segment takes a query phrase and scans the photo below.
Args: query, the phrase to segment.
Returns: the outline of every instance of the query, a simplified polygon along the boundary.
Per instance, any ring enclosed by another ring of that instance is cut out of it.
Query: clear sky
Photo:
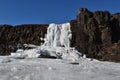
[[[76,18],[76,14],[77,15],[80,8],[87,8],[91,11],[102,10],[107,10],[111,12],[109,13],[113,13],[120,12],[120,0],[0,0],[0,24],[9,24],[13,25],[26,24],[39,24],[56,23],[64,23]]]

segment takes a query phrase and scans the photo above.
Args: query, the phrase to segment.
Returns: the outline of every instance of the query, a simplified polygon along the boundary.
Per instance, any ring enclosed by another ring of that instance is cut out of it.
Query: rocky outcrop
[[[97,60],[98,59],[104,61],[109,61],[120,62],[120,42],[117,43],[109,44],[109,46],[102,46],[102,49],[98,52],[96,56],[98,56]]]
[[[81,8],[78,15],[76,20],[72,20],[71,23],[73,34],[73,35],[75,38],[71,41],[75,44],[74,45],[79,52],[83,52],[82,53],[87,55],[87,57],[94,58],[101,60],[113,61],[120,61],[118,58],[120,58],[119,56],[118,56],[120,52],[119,48],[115,47],[117,49],[113,49],[118,53],[113,53],[112,49],[110,50],[107,49],[111,47],[115,44],[118,44],[118,42],[120,39],[120,13],[115,14],[111,14],[107,11],[101,11],[91,12],[87,9],[85,8]],[[110,53],[114,54],[114,56],[114,57],[110,55],[112,54]],[[105,56],[110,56],[106,58]],[[115,55],[117,59],[115,60]],[[119,47],[120,45],[116,45]],[[75,29],[72,28],[74,27]],[[101,58],[100,56],[101,53]]]
[[[40,38],[44,38],[47,31],[48,24],[47,26],[47,24],[45,25],[34,25],[30,24],[32,25],[19,25],[15,26],[5,25],[0,25],[0,55],[9,55],[11,51],[11,46],[14,47],[12,46],[17,46],[19,43],[19,45],[26,44],[31,44],[40,45],[41,43],[45,43],[43,42],[45,41]]]

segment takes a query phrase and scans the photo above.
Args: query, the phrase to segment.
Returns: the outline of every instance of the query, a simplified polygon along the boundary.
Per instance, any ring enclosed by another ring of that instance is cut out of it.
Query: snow
[[[11,53],[11,56],[15,58],[37,58],[41,56],[41,55],[54,56],[54,57],[68,60],[72,61],[76,61],[80,59],[81,55],[81,53],[79,53],[75,48],[71,48],[59,47],[55,47],[47,46],[41,45],[43,46],[36,46],[36,48],[27,50],[23,50],[19,49],[15,52],[17,53]]]
[[[40,53],[39,55],[39,50],[35,49],[25,50],[26,51],[19,49],[18,49],[16,53],[11,53],[11,56],[16,57],[20,57],[18,58],[23,57],[25,58],[26,57],[32,58],[33,57],[39,57]]]
[[[69,61],[61,59],[51,59],[35,58],[17,59],[14,58],[10,56],[8,56],[2,57],[1,55],[0,60],[0,80],[119,80],[120,78],[120,63],[105,62],[101,62],[96,60],[91,61],[87,59],[81,59],[77,62],[80,64],[74,65],[75,64],[70,64]]]
[[[26,47],[36,48],[36,45],[30,44],[24,44],[25,48]]]

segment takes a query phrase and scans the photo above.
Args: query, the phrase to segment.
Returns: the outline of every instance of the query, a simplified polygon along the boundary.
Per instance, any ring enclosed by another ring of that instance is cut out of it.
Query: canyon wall
[[[22,46],[24,44],[30,44],[41,45],[39,44],[44,43],[44,40],[41,40],[41,38],[44,38],[46,33],[47,33],[47,29],[48,25],[47,24],[43,25],[34,24],[30,24],[28,25],[19,25],[15,26],[7,25],[0,25],[0,55],[9,55],[11,51],[11,48],[16,48],[16,47],[18,44]]]
[[[77,16],[76,20],[72,20],[71,23],[72,29],[71,29],[73,33],[72,46],[76,47],[77,50],[82,53],[87,55],[87,57],[99,59],[99,60],[116,61],[114,62],[120,61],[120,13],[112,14],[111,14],[107,11],[98,11],[92,12],[85,8],[81,8],[78,15]]]

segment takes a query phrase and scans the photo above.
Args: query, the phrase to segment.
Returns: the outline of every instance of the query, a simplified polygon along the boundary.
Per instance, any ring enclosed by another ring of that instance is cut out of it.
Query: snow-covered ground
[[[120,80],[120,63],[105,62],[101,62],[93,59],[93,60],[83,57],[82,58],[82,54],[78,52],[75,48],[71,48],[70,46],[70,42],[72,35],[70,29],[70,24],[68,23],[60,25],[54,24],[50,24],[50,26],[48,28],[46,37],[44,45],[40,46],[31,45],[25,44],[25,47],[29,47],[31,48],[26,50],[22,49],[19,49],[15,52],[10,54],[12,55],[9,56],[0,56],[0,80]],[[42,55],[49,57],[53,56],[57,59],[38,58],[40,57],[44,56]]]
[[[81,59],[77,62],[80,64],[70,64],[70,61],[61,59],[51,59],[35,58],[17,59],[10,56],[6,56],[2,57],[1,55],[0,60],[0,80],[120,80],[120,63],[104,62],[102,62],[95,60],[92,61],[88,59]]]

